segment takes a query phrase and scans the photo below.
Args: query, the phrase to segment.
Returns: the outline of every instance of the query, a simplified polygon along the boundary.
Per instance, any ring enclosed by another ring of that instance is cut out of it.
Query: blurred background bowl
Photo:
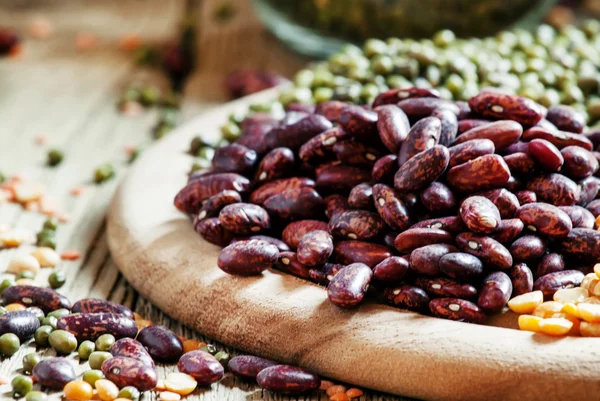
[[[349,41],[356,42],[373,37],[385,39],[389,37],[414,38],[429,37],[441,29],[451,29],[458,37],[481,36],[491,35],[503,29],[511,27],[531,28],[540,22],[547,11],[557,1],[553,0],[253,0],[258,15],[265,25],[281,40],[300,53],[316,57],[327,57]]]

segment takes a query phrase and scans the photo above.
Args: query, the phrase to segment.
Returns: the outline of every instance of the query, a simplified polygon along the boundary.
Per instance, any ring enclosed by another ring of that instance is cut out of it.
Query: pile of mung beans
[[[241,123],[242,136],[236,142],[216,149],[209,169],[191,174],[185,187],[176,195],[175,206],[193,218],[193,227],[206,241],[223,247],[217,265],[228,274],[248,276],[273,268],[327,287],[329,300],[339,308],[353,308],[369,297],[397,307],[463,322],[484,323],[487,316],[503,311],[512,297],[540,290],[543,299],[551,299],[558,290],[579,286],[600,259],[600,233],[596,219],[600,214],[598,167],[600,131],[586,131],[585,118],[568,105],[545,107],[530,99],[487,88],[466,102],[443,99],[437,90],[413,87],[380,93],[369,106],[328,100],[318,105],[290,104],[281,120],[259,112]]]
[[[180,337],[164,326],[155,325],[124,306],[105,300],[88,298],[72,303],[65,297],[52,289],[28,285],[12,285],[1,290],[3,305],[0,309],[0,356],[11,357],[16,354],[22,344],[28,344],[32,338],[38,350],[50,347],[55,351],[44,356],[36,352],[25,354],[22,363],[22,372],[11,381],[13,398],[25,397],[25,401],[43,401],[47,399],[46,393],[38,390],[62,390],[66,400],[83,401],[98,399],[105,401],[137,401],[144,391],[155,391],[161,401],[176,401],[193,392],[198,387],[208,386],[221,380],[227,371],[242,379],[256,381],[262,388],[285,394],[300,394],[322,389],[335,401],[347,401],[363,394],[360,390],[337,385],[303,369],[250,355],[230,356],[226,351],[218,351],[213,345]],[[45,250],[32,255],[39,263],[50,264],[57,262],[56,256]],[[178,371],[167,374],[164,379],[160,379],[155,366],[159,364],[177,364]],[[87,362],[86,369],[80,376],[76,374],[74,361]]]
[[[348,45],[328,60],[298,72],[295,78],[295,87],[282,93],[279,100],[284,106],[296,102],[317,104],[330,100],[348,101],[359,104],[370,104],[377,95],[390,89],[417,87],[424,89],[437,88],[442,99],[467,100],[486,87],[497,87],[508,93],[528,97],[547,107],[559,104],[571,105],[592,124],[600,119],[600,21],[589,20],[582,23],[579,28],[571,25],[556,29],[548,25],[541,25],[533,33],[521,29],[500,32],[495,37],[463,39],[457,38],[451,30],[440,31],[430,39],[417,40],[393,38],[387,40],[373,39],[367,40],[362,49],[354,45]]]

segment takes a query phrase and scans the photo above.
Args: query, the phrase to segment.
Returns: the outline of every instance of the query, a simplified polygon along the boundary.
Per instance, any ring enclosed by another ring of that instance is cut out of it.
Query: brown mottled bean
[[[485,313],[498,313],[505,307],[512,294],[513,290],[511,279],[506,273],[498,271],[490,274],[484,279],[480,289],[477,304]]]
[[[378,114],[371,110],[367,110],[359,106],[348,104],[341,111],[339,123],[342,128],[351,135],[355,137],[364,137],[368,138],[372,135],[377,135],[377,128]]]
[[[100,336],[104,334],[110,334],[117,338],[129,337],[134,338],[137,334],[138,330],[134,320],[126,316],[115,313],[84,313],[61,317],[57,322],[57,328],[68,331],[75,335],[79,341],[88,340],[94,341]]]
[[[513,175],[525,175],[530,174],[534,170],[535,166],[535,162],[533,158],[527,153],[523,152],[517,152],[510,154],[503,157],[505,162]]]
[[[274,265],[274,268],[283,272],[305,279],[311,279],[310,274],[311,267],[304,265],[298,261],[297,254],[293,252],[285,251],[287,252],[280,252],[277,260]]]
[[[9,333],[15,334],[22,342],[32,337],[37,329],[41,326],[37,316],[26,310],[21,310],[19,311],[6,312],[2,315],[0,315],[0,336]]]
[[[322,221],[314,220],[301,220],[290,223],[286,226],[282,233],[282,239],[290,248],[295,250],[298,246],[303,236],[308,233],[317,230],[323,230],[327,231],[327,223]]]
[[[381,93],[377,96],[373,102],[372,107],[375,108],[382,105],[396,104],[400,101],[405,99],[414,98],[428,97],[439,98],[440,96],[439,92],[435,89],[411,87],[409,88],[392,89]]]
[[[474,128],[487,124],[491,122],[491,120],[479,119],[466,119],[458,121],[458,135],[460,135]]]
[[[300,263],[309,266],[323,265],[331,255],[333,251],[333,242],[331,237],[327,231],[319,230],[308,232],[303,236],[298,246],[297,254],[297,258]]]
[[[554,105],[548,109],[546,119],[556,126],[560,130],[576,133],[582,133],[586,125],[586,120],[584,116],[571,107],[566,105]]]
[[[523,222],[519,219],[514,218],[512,219],[506,219],[501,221],[496,231],[489,236],[502,244],[507,244],[513,242],[522,232],[524,228]]]
[[[600,231],[586,228],[574,228],[568,235],[556,243],[557,247],[570,255],[586,260],[591,260],[596,261],[600,259]]]
[[[237,143],[227,145],[216,148],[212,161],[212,166],[215,171],[221,172],[244,173],[250,171],[257,161],[257,153],[253,150],[245,146]]]
[[[328,226],[328,230],[334,237],[341,238],[364,240],[372,239],[380,234],[384,227],[384,222],[378,214],[363,210],[349,210],[337,213],[330,219]]]
[[[441,258],[450,253],[453,253],[458,251],[456,247],[446,244],[431,244],[414,249],[410,254],[410,267],[417,272],[429,276],[436,276],[440,274],[439,262]]]
[[[218,217],[208,218],[201,220],[196,217],[193,223],[194,230],[201,235],[203,239],[212,244],[224,247],[228,245],[233,240],[233,234],[225,229],[221,224]]]
[[[363,182],[368,182],[371,178],[371,172],[360,167],[339,164],[329,166],[321,170],[317,171],[317,177],[316,184],[318,188],[329,191],[335,190],[344,191],[350,191],[355,186]]]
[[[586,209],[580,206],[562,206],[558,208],[566,213],[569,217],[572,223],[572,228],[587,228],[591,229],[594,228],[595,220],[593,214]]]
[[[450,158],[448,168],[451,168],[460,165],[484,155],[493,154],[495,151],[494,143],[488,139],[473,139],[451,147],[449,149]]]
[[[236,203],[225,206],[219,213],[219,221],[223,228],[235,234],[246,235],[263,231],[270,228],[270,217],[266,210],[257,205],[249,203]]]
[[[548,203],[557,206],[570,206],[575,204],[578,202],[580,195],[580,189],[575,182],[561,174],[553,173],[533,178],[527,182],[527,190],[535,192],[539,201]]]
[[[222,208],[228,205],[236,203],[242,202],[241,196],[238,192],[231,190],[225,190],[208,198],[202,202],[202,206],[199,211],[197,217],[200,221],[204,219],[218,216]]]
[[[375,162],[381,155],[380,151],[374,148],[367,146],[360,142],[353,140],[343,140],[335,143],[332,148],[335,153],[338,160],[344,164],[348,165],[365,166],[371,168]]]
[[[440,272],[445,274],[454,279],[470,281],[479,278],[483,272],[483,263],[476,257],[468,253],[456,252],[443,255],[439,260],[438,264]]]
[[[332,100],[321,103],[316,106],[315,113],[322,115],[328,120],[332,122],[339,122],[340,120],[342,110],[347,106],[346,102],[336,100]]]
[[[501,217],[497,207],[487,198],[480,196],[472,196],[465,199],[461,204],[459,212],[466,226],[472,231],[479,233],[489,234],[497,230],[501,220]]]
[[[512,243],[509,250],[514,260],[523,261],[534,261],[540,259],[545,253],[547,249],[547,242],[543,239],[534,235],[526,235],[519,238]]]
[[[387,285],[398,284],[406,275],[410,269],[410,263],[404,258],[396,256],[392,256],[385,259],[374,267],[373,272],[373,279],[378,282]]]
[[[264,235],[252,235],[254,236],[242,237],[237,237],[231,240],[230,244],[242,241],[253,240],[259,240],[264,241],[268,243],[277,247],[281,252],[290,250],[290,247],[284,242],[276,238]]]
[[[288,221],[310,219],[322,215],[324,208],[324,202],[320,195],[312,188],[307,187],[296,189],[290,189],[276,195],[273,195],[263,202],[264,208],[268,211],[269,215],[281,221]]]
[[[398,168],[398,158],[395,154],[391,154],[382,157],[375,162],[372,169],[371,173],[373,181],[389,184],[393,183],[394,176]]]
[[[462,220],[459,216],[449,216],[445,217],[423,220],[414,224],[409,228],[427,228],[440,229],[448,232],[455,235],[456,234],[463,232],[467,229]]]
[[[420,97],[416,98],[408,98],[397,103],[398,107],[402,109],[407,116],[411,119],[418,120],[424,119],[431,115],[434,110],[441,108],[446,108],[450,110],[458,116],[460,112],[459,107],[452,102],[444,99],[429,97]]]
[[[441,133],[441,121],[436,117],[427,117],[420,120],[413,125],[406,140],[402,144],[399,153],[399,163],[401,166],[404,164],[414,156],[419,153],[432,148],[438,143]]]
[[[348,202],[349,206],[355,209],[361,209],[370,210],[374,209],[373,197],[373,193],[372,186],[367,183],[363,183],[354,187],[350,192],[348,198]]]
[[[262,183],[283,177],[289,174],[294,165],[295,161],[294,154],[290,148],[280,147],[272,150],[268,153],[264,157],[260,163],[254,176],[256,181]]]
[[[363,263],[354,263],[347,266],[338,272],[329,283],[328,290],[328,298],[333,304],[341,308],[349,308],[357,306],[363,299],[373,275],[371,268]]]
[[[59,357],[52,357],[54,358],[44,359],[35,365],[32,372],[32,378],[40,385],[45,388],[56,390],[62,390],[66,384],[76,379],[75,371],[72,365],[67,358]]]
[[[29,307],[33,306],[41,309],[46,313],[59,309],[71,309],[71,303],[66,297],[49,288],[37,287],[38,286],[16,285],[7,288],[1,293],[5,304],[18,303]]]
[[[528,150],[528,154],[532,157],[535,162],[545,170],[552,172],[560,171],[565,161],[561,152],[549,141],[542,139],[535,139],[529,142]]]
[[[175,206],[181,211],[190,214],[197,214],[200,210],[202,206],[202,201],[224,190],[233,190],[242,193],[247,192],[250,187],[250,183],[248,179],[238,174],[232,173],[220,173],[199,177],[188,183],[176,196],[174,202]]]
[[[599,167],[599,163],[595,156],[589,151],[578,146],[567,146],[560,151],[564,159],[564,165],[562,171],[563,174],[575,180],[582,179],[590,176],[597,172]]]
[[[418,287],[409,285],[402,285],[392,288],[386,288],[384,291],[384,296],[390,304],[390,305],[409,310],[419,312],[423,312],[427,310],[430,299],[427,293],[422,289]]]
[[[333,194],[323,198],[326,206],[326,213],[325,211],[326,216],[330,218],[337,213],[350,209],[350,207],[348,203],[347,198],[341,195],[337,194]]]
[[[476,304],[466,300],[455,298],[438,298],[430,301],[429,306],[430,310],[434,316],[441,318],[458,321],[479,324],[483,324],[485,320],[485,315]]]
[[[256,189],[250,196],[250,202],[256,204],[261,204],[270,197],[290,189],[297,189],[307,187],[314,187],[315,183],[312,179],[301,177],[293,177],[291,178],[274,180],[263,185]]]
[[[431,212],[438,213],[450,212],[456,208],[457,204],[457,200],[452,191],[449,187],[442,183],[435,181],[421,192],[420,196],[421,202],[425,208]]]
[[[239,355],[232,358],[228,363],[228,368],[234,375],[242,378],[255,380],[259,372],[268,367],[277,365],[277,362],[251,355]]]
[[[425,188],[430,184],[437,179],[446,171],[449,161],[449,153],[447,148],[441,145],[437,145],[416,154],[402,165],[395,175],[394,180],[394,187],[398,190],[405,192],[420,190]]]
[[[530,141],[534,139],[544,139],[550,142],[559,149],[569,146],[579,146],[589,151],[593,151],[593,146],[591,141],[583,135],[560,131],[551,131],[544,128],[534,126],[523,132],[522,139],[525,141]]]
[[[502,119],[512,120],[524,125],[535,125],[544,117],[541,106],[528,98],[488,91],[479,94],[473,97],[469,101],[469,105],[472,111],[477,114],[487,118]]]
[[[600,217],[600,199],[595,199],[597,200],[592,201],[586,205],[586,209],[591,212],[593,216],[597,218],[599,215]]]
[[[415,280],[415,284],[424,290],[430,295],[434,297],[448,297],[466,299],[473,299],[477,294],[477,289],[473,286],[469,284],[461,284],[455,280],[443,277],[432,278],[420,277]]]
[[[507,183],[511,176],[510,171],[508,167],[501,156],[493,154],[494,155],[484,155],[463,164],[454,167],[449,170],[447,176],[447,182],[453,187],[461,191],[477,191],[495,188],[499,187]]]
[[[436,117],[440,119],[441,123],[441,131],[440,135],[439,144],[447,146],[454,142],[458,131],[458,120],[456,114],[451,110],[447,108],[440,108],[434,110],[431,115],[432,117]]]
[[[154,361],[142,343],[132,338],[121,338],[114,343],[110,350],[110,352],[114,357],[119,356],[131,358],[139,360],[144,363],[150,366],[154,367],[155,365]]]
[[[563,271],[565,268],[565,264],[564,259],[562,255],[557,253],[549,253],[543,257],[537,265],[536,270],[536,277],[541,277],[554,272]]]
[[[479,139],[488,139],[493,142],[496,150],[501,150],[518,141],[523,133],[523,128],[519,123],[509,120],[500,120],[476,127],[458,136],[452,145],[457,145],[470,140]]]
[[[193,377],[200,386],[206,386],[219,381],[224,376],[224,369],[220,362],[212,355],[207,352],[199,350],[195,350],[186,353],[180,358],[177,364],[178,370]]]
[[[182,342],[175,333],[163,326],[157,325],[152,325],[142,329],[137,335],[137,339],[147,350],[154,360],[166,363],[174,363],[181,357],[184,351]]]
[[[273,265],[278,258],[279,252],[277,247],[264,241],[254,240],[247,240],[234,243],[224,248],[221,252],[218,258],[217,264],[225,273],[244,276],[257,275]]]
[[[585,274],[577,270],[564,270],[547,274],[537,279],[534,283],[534,290],[538,290],[542,291],[546,299],[551,299],[555,292],[561,289],[579,286]]]
[[[333,149],[334,144],[349,137],[349,134],[344,131],[341,127],[335,126],[312,138],[301,146],[299,152],[299,156],[301,160],[307,163],[313,163],[322,162],[331,159],[335,156]]]
[[[278,393],[293,395],[303,394],[314,391],[319,388],[321,381],[319,377],[312,373],[301,368],[285,365],[275,365],[264,369],[257,374],[257,383],[263,388]]]
[[[525,185],[521,180],[521,179],[514,176],[511,176],[509,179],[502,187],[513,193],[518,191],[524,189]]]
[[[323,116],[316,114],[311,114],[291,124],[274,128],[266,134],[265,141],[268,149],[273,149],[279,147],[287,147],[294,151],[299,149],[302,145],[310,139],[332,127],[332,123]]]
[[[515,217],[520,219],[527,229],[545,236],[553,238],[560,238],[565,236],[572,230],[572,223],[568,215],[557,207],[546,203],[531,203],[522,206],[517,212]]]
[[[103,373],[107,379],[114,383],[120,388],[131,386],[135,387],[140,391],[147,391],[155,388],[158,381],[155,368],[135,359],[121,356],[117,356],[107,360],[103,363],[101,368]]]
[[[134,317],[133,313],[130,309],[123,305],[118,304],[107,300],[94,298],[86,298],[78,301],[73,304],[71,311],[74,313],[115,313],[123,315],[132,318]]]
[[[398,153],[401,144],[408,136],[410,129],[410,123],[407,116],[401,109],[394,105],[384,105],[377,108],[376,111],[378,115],[377,127],[380,139],[389,151],[393,153]]]
[[[471,233],[461,233],[456,238],[456,243],[458,248],[479,258],[488,266],[501,270],[509,270],[513,263],[513,259],[509,251],[499,242],[490,237],[482,236]]]
[[[351,240],[349,241],[340,241],[334,245],[334,251],[333,255],[337,262],[346,265],[354,263],[363,263],[370,267],[374,267],[379,263],[393,254],[390,251],[386,246],[362,241]]]
[[[577,182],[577,184],[580,189],[580,194],[579,198],[578,205],[585,206],[596,198],[599,192],[600,188],[600,181],[596,176],[591,176]]]
[[[524,263],[517,263],[509,270],[508,274],[511,280],[512,286],[512,298],[532,291],[534,282],[532,273],[530,268]]]
[[[512,218],[520,206],[519,200],[516,195],[509,191],[503,188],[497,189],[478,193],[477,195],[486,198],[492,202],[497,208],[500,214],[503,219],[508,219]]]
[[[448,232],[443,230],[432,228],[411,228],[397,235],[394,243],[397,250],[402,253],[407,253],[424,246],[428,245],[446,243],[452,243],[453,241],[452,235]]]
[[[392,188],[383,184],[377,184],[373,186],[373,197],[376,209],[381,217],[392,229],[399,230],[403,230],[409,227],[411,223],[408,209],[403,201],[398,196]]]
[[[314,269],[309,269],[309,278],[313,281],[319,284],[324,286],[328,286],[328,285],[331,280],[341,269],[345,267],[344,265],[340,264],[330,263],[326,263],[322,268],[322,270]]]
[[[523,191],[518,191],[516,194],[519,204],[522,205],[533,203],[537,202],[537,196],[535,192],[527,190],[521,190]]]
[[[266,136],[272,129],[278,125],[278,121],[269,116],[265,120],[253,122],[253,117],[246,118],[242,124],[242,128],[243,134],[240,139],[235,142],[257,152],[258,155],[264,155],[267,151]]]

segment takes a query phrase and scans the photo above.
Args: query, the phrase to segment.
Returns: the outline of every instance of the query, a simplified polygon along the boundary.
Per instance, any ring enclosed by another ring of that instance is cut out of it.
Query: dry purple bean
[[[349,308],[357,306],[363,299],[373,275],[371,268],[363,263],[352,263],[341,270],[336,274],[330,282],[328,288],[328,298],[333,304],[341,308]]]
[[[350,209],[350,207],[348,203],[347,198],[341,195],[337,194],[333,194],[323,198],[326,206],[326,211],[325,213],[328,218],[330,218],[337,213]]]
[[[406,140],[402,143],[399,154],[399,163],[401,166],[417,154],[434,147],[439,141],[441,133],[441,121],[436,117],[427,117],[420,120],[412,127]]]
[[[18,303],[28,307],[33,306],[38,307],[46,313],[59,309],[71,309],[71,302],[64,296],[51,289],[34,286],[18,285],[9,287],[2,292],[2,297],[5,304]]]
[[[489,274],[484,280],[480,290],[477,304],[484,312],[491,313],[499,313],[509,300],[513,290],[511,279],[506,273],[500,271]]]
[[[405,88],[393,89],[380,93],[373,102],[372,107],[375,108],[382,105],[395,104],[404,99],[427,97],[439,98],[440,96],[439,92],[436,89],[411,87],[409,88]]]
[[[443,277],[432,278],[420,277],[415,280],[415,284],[424,290],[433,297],[446,297],[466,299],[473,299],[477,294],[477,289],[473,286],[469,284],[461,284],[455,280]]]
[[[563,174],[575,180],[582,179],[590,176],[597,172],[599,167],[598,161],[592,152],[578,146],[567,146],[560,151],[562,156],[564,159],[564,165],[562,169]]]
[[[437,276],[440,272],[439,263],[441,258],[448,254],[453,253],[458,251],[457,248],[451,245],[443,244],[430,244],[413,250],[410,255],[410,264],[413,270],[421,274],[429,276]]]
[[[348,138],[350,135],[339,126],[335,126],[312,138],[301,146],[298,154],[301,160],[307,163],[315,163],[333,159],[335,155],[333,151],[333,147],[337,142]]]
[[[559,249],[568,254],[586,260],[596,261],[600,259],[600,231],[586,228],[574,228],[568,235],[556,243]]]
[[[578,202],[580,195],[580,189],[575,182],[563,175],[555,173],[536,177],[527,182],[527,190],[535,192],[539,201],[548,203],[555,206],[570,206],[575,204]]]
[[[508,273],[511,280],[513,290],[512,291],[512,298],[532,291],[534,282],[532,273],[529,267],[524,263],[517,263],[510,269]]]
[[[576,133],[582,133],[586,125],[586,120],[584,116],[576,111],[572,107],[565,105],[554,105],[548,109],[546,119],[554,125],[560,130]]]
[[[284,191],[291,189],[297,189],[307,187],[314,187],[315,183],[312,179],[301,177],[293,177],[291,178],[274,180],[261,186],[250,195],[250,202],[256,204],[261,204],[271,196],[282,193]]]
[[[469,100],[469,106],[473,112],[486,118],[505,119],[513,120],[521,124],[530,126],[538,123],[543,117],[542,109],[540,105],[527,98],[490,91],[482,92]]]
[[[431,212],[440,213],[449,212],[456,208],[457,202],[455,195],[449,187],[440,182],[434,181],[426,188],[421,192],[420,196],[421,202],[425,208]]]
[[[481,139],[489,139],[494,143],[495,149],[499,151],[506,148],[519,140],[523,132],[522,126],[517,122],[509,120],[501,120],[486,124],[473,128],[457,137],[453,144],[456,145],[463,143],[470,140]]]
[[[484,155],[493,154],[495,151],[494,143],[488,139],[473,139],[460,144],[451,146],[449,149],[450,160],[449,161],[448,169],[460,165]]]
[[[478,306],[473,303],[466,300],[455,298],[438,298],[430,301],[429,308],[434,316],[446,319],[477,324],[483,324],[485,320],[485,316]]]
[[[524,223],[519,219],[506,219],[501,221],[497,229],[490,237],[503,244],[511,243],[521,234],[524,229]]]
[[[539,290],[543,292],[545,298],[550,299],[554,294],[554,293],[560,289],[569,288],[579,286],[585,274],[577,270],[564,270],[547,274],[537,279],[534,283],[534,290]]]
[[[446,108],[450,110],[458,116],[460,112],[459,107],[452,102],[447,100],[433,97],[418,97],[416,98],[408,98],[397,103],[398,107],[400,107],[410,119],[419,120],[425,119],[432,114],[435,109]]]
[[[373,135],[377,135],[377,128],[378,114],[371,110],[367,110],[359,106],[348,104],[341,111],[339,123],[342,128],[351,135],[357,137],[365,137],[367,138]]]
[[[381,217],[392,229],[399,230],[403,230],[409,227],[411,223],[409,212],[405,204],[391,187],[383,184],[377,184],[372,187],[374,201],[377,211]]]
[[[560,238],[565,236],[572,230],[572,224],[568,215],[557,207],[546,203],[531,203],[522,206],[517,212],[515,217],[520,219],[528,230],[539,233],[542,235],[553,238]]]
[[[579,198],[578,205],[585,206],[596,198],[599,192],[600,188],[600,182],[598,178],[594,176],[591,176],[577,182],[577,184],[580,189],[580,194]]]
[[[256,181],[261,182],[261,183],[284,177],[289,174],[295,163],[294,153],[290,148],[280,147],[272,150],[266,155],[264,157],[260,163],[254,176]]]
[[[499,189],[481,192],[477,194],[490,200],[497,208],[500,214],[503,219],[508,219],[513,218],[515,212],[519,209],[520,205],[518,198],[511,192],[503,188]]]
[[[404,309],[420,312],[426,311],[428,307],[430,299],[427,293],[419,287],[407,285],[400,285],[399,287],[387,288],[384,291],[384,296],[391,305]]]
[[[378,236],[385,226],[384,222],[378,214],[363,210],[348,210],[336,214],[331,218],[328,227],[329,232],[335,237],[343,239],[364,240],[371,239]]]
[[[202,206],[202,201],[224,190],[233,190],[242,193],[247,192],[250,187],[250,181],[246,178],[238,174],[232,173],[220,173],[206,176],[202,176],[189,182],[176,196],[174,202],[175,206],[181,211],[190,214],[197,214],[200,210]]]
[[[387,285],[391,285],[398,284],[406,275],[410,269],[410,263],[404,258],[396,256],[392,256],[385,259],[374,267],[373,272],[373,279],[380,283]]]
[[[483,272],[483,263],[476,257],[468,253],[456,252],[445,254],[438,262],[439,270],[453,279],[470,281],[479,278]]]
[[[536,277],[541,277],[554,272],[563,271],[565,267],[564,259],[562,255],[557,253],[549,253],[543,257],[537,265],[536,272]]]
[[[322,116],[317,114],[311,114],[291,124],[275,128],[268,132],[265,138],[265,142],[268,149],[274,149],[278,147],[286,147],[295,151],[299,149],[305,142],[332,127],[332,123]]]
[[[219,213],[219,221],[223,228],[235,234],[246,235],[260,232],[270,228],[270,217],[266,210],[257,205],[249,203],[236,203],[225,206]]]
[[[373,197],[373,193],[372,186],[367,183],[363,183],[354,187],[350,192],[348,198],[348,202],[349,206],[355,209],[361,209],[370,210],[374,209]]]
[[[373,182],[374,181],[392,185],[393,183],[394,176],[398,168],[398,158],[395,154],[391,154],[382,157],[375,162],[372,169],[371,173]]]
[[[459,216],[449,216],[445,217],[423,220],[414,224],[409,228],[429,228],[440,229],[448,232],[452,234],[457,234],[462,232],[467,229],[462,220]]]
[[[371,178],[371,171],[359,167],[340,164],[329,166],[321,170],[317,171],[317,179],[316,184],[318,188],[329,191],[335,190],[342,191],[350,191],[355,186],[363,182],[368,182]]]
[[[327,231],[319,230],[312,231],[304,235],[298,245],[297,256],[298,262],[304,265],[311,266],[321,265],[327,262],[333,251],[333,242],[331,236]]]
[[[583,135],[560,131],[553,131],[543,128],[534,126],[523,132],[522,140],[526,141],[530,141],[534,139],[544,139],[550,142],[559,149],[562,149],[568,146],[578,146],[590,151],[593,151],[593,144],[588,138]]]
[[[193,223],[194,230],[199,234],[209,243],[223,247],[227,246],[233,240],[233,234],[225,229],[221,224],[218,217],[208,218],[201,220],[196,217]]]
[[[354,263],[363,263],[370,267],[374,267],[379,263],[393,254],[390,251],[386,246],[368,242],[353,240],[341,241],[335,244],[333,256],[337,262],[346,265]]]
[[[471,233],[461,233],[455,238],[458,248],[477,257],[491,267],[501,270],[509,270],[513,263],[513,259],[509,251],[499,242],[490,237],[482,236]]]
[[[110,334],[119,339],[125,337],[129,337],[134,338],[137,334],[138,329],[134,320],[126,316],[115,313],[84,313],[65,316],[58,319],[57,328],[68,331],[75,335],[79,341],[88,340],[94,341],[100,336],[104,334]]]
[[[269,236],[261,235],[254,235],[247,237],[238,237],[231,240],[230,244],[243,241],[252,240],[257,240],[264,241],[268,243],[277,247],[280,252],[290,251],[290,247],[284,242],[278,239]]]
[[[278,270],[292,275],[298,277],[305,279],[312,279],[310,273],[311,267],[303,264],[298,261],[296,253],[288,251],[284,252],[280,252],[279,257],[277,261],[274,266]]]
[[[59,357],[52,357],[54,358],[45,359],[36,364],[32,372],[32,376],[36,383],[45,388],[56,390],[62,390],[66,384],[76,379],[76,375],[73,367],[67,358]]]
[[[123,305],[117,304],[117,303],[102,299],[90,298],[86,298],[78,301],[73,304],[71,311],[74,313],[115,313],[123,315],[130,318],[134,317],[133,313],[130,309]]]
[[[265,270],[273,265],[278,258],[279,252],[277,247],[264,241],[256,240],[248,240],[234,243],[228,246],[222,250],[218,258],[217,265],[225,272],[229,274],[245,276],[256,275],[260,274]]]
[[[220,362],[212,355],[207,352],[199,350],[195,350],[186,353],[180,358],[177,366],[179,371],[193,377],[197,381],[198,385],[203,386],[218,382],[224,375],[224,369]]]
[[[40,327],[40,322],[37,316],[30,312],[25,310],[15,311],[5,313],[0,316],[0,335],[11,333],[16,335],[22,342],[32,337],[37,329]]]
[[[407,139],[410,129],[410,123],[407,116],[401,109],[394,105],[384,105],[377,108],[376,111],[378,114],[377,127],[379,136],[382,142],[391,153],[398,153],[402,142]]]
[[[301,368],[285,365],[275,365],[264,369],[257,374],[257,383],[263,388],[278,393],[293,395],[303,394],[314,391],[319,388],[321,381],[319,377],[312,373]]]
[[[287,225],[282,233],[282,239],[290,248],[295,250],[300,242],[303,236],[308,233],[317,230],[322,230],[327,231],[327,223],[322,221],[314,220],[302,220],[294,222]]]
[[[167,363],[173,363],[179,359],[183,353],[183,345],[180,339],[170,330],[164,326],[156,325],[151,325],[141,330],[137,336],[137,340],[144,345],[154,360]]]
[[[502,157],[495,154],[490,154],[478,157],[463,164],[458,165],[450,169],[447,174],[447,182],[453,187],[460,191],[478,191],[501,187],[508,182],[511,177],[510,170]]]
[[[338,160],[342,163],[348,165],[365,166],[371,168],[379,157],[381,157],[381,152],[374,148],[367,146],[360,142],[353,140],[345,140],[343,141],[339,141],[333,145],[333,150],[335,153]]]
[[[514,260],[523,261],[534,261],[539,259],[546,253],[547,247],[547,242],[543,239],[534,235],[526,235],[519,238],[511,244],[509,250]]]
[[[199,211],[197,217],[200,221],[206,218],[216,217],[219,213],[223,207],[234,203],[238,203],[242,201],[240,194],[238,192],[231,190],[225,190],[208,198],[202,202],[202,206]]]
[[[593,229],[595,224],[595,219],[592,213],[586,209],[580,206],[562,206],[558,208],[566,213],[569,217],[572,223],[572,228],[586,228]]]
[[[136,359],[121,356],[117,356],[107,360],[103,363],[101,368],[103,373],[107,379],[114,383],[120,388],[131,386],[135,387],[141,392],[150,390],[156,387],[158,380],[155,368]]]
[[[459,210],[461,217],[468,228],[474,232],[488,234],[496,231],[501,221],[501,217],[497,207],[487,198],[480,196],[472,196],[465,199],[462,203]]]
[[[395,175],[394,180],[394,186],[397,190],[405,192],[415,191],[423,189],[436,180],[446,171],[449,161],[449,153],[447,148],[440,145],[436,145],[416,154],[402,165]]]
[[[452,235],[446,231],[433,228],[411,228],[397,235],[394,243],[397,250],[402,253],[407,253],[424,246],[435,244],[452,243],[453,241]]]
[[[537,195],[532,191],[527,190],[517,191],[516,196],[520,205],[523,205],[537,202]]]
[[[542,139],[535,139],[529,142],[528,151],[528,155],[540,166],[546,171],[555,172],[560,171],[565,161],[561,152],[549,141]]]
[[[268,367],[277,365],[278,364],[274,361],[259,357],[250,355],[239,355],[232,358],[228,363],[228,368],[235,376],[247,379],[255,380],[258,373]]]
[[[309,219],[321,215],[324,209],[324,203],[319,193],[312,188],[290,189],[278,194],[270,197],[264,201],[263,206],[270,216],[280,221],[288,221]]]
[[[150,366],[154,367],[155,365],[154,361],[142,343],[132,338],[123,338],[116,341],[111,348],[110,352],[114,357],[118,356],[131,358],[139,360],[144,363]]]
[[[245,173],[252,169],[257,161],[257,153],[253,150],[245,146],[238,143],[235,143],[224,146],[218,147],[215,151],[212,161],[212,166],[215,172]]]

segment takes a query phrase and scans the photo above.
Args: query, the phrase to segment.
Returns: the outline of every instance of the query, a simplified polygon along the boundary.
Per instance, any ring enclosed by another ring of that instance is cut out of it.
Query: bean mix
[[[558,290],[579,286],[600,259],[600,232],[595,219],[600,215],[597,198],[600,153],[593,150],[599,146],[596,132],[586,132],[579,113],[566,105],[546,108],[530,99],[488,88],[465,102],[442,99],[435,89],[411,88],[390,90],[377,96],[369,107],[331,100],[315,106],[291,104],[281,121],[262,115],[249,116],[242,124],[244,133],[237,142],[219,149],[208,170],[193,173],[173,201],[178,209],[192,216],[195,230],[206,240],[223,248],[216,264],[227,273],[244,276],[256,275],[271,267],[327,287],[329,300],[338,307],[351,309],[370,297],[403,308],[443,318],[483,324],[487,316],[503,311],[511,297],[538,291],[551,300]]]

